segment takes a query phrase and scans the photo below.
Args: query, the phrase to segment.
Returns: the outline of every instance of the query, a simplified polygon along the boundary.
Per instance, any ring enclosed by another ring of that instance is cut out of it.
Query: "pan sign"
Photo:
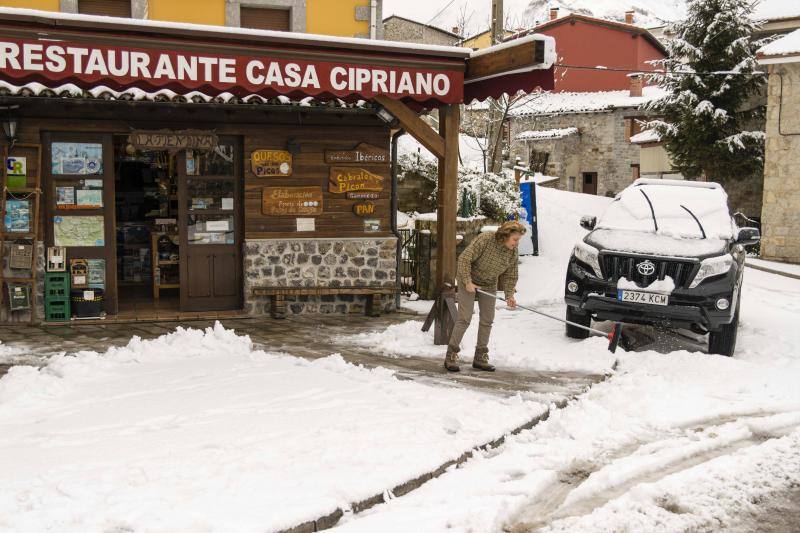
[[[329,192],[338,194],[359,191],[383,191],[383,185],[384,177],[360,168],[334,166],[330,168],[329,181]]]
[[[354,214],[361,217],[371,216],[375,214],[375,204],[370,201],[365,201],[354,204],[353,209]]]
[[[325,162],[329,164],[346,164],[350,163],[357,164],[385,164],[389,163],[389,151],[366,143],[361,143],[351,150],[325,150]]]
[[[258,177],[292,176],[292,155],[290,152],[281,150],[270,150],[263,149],[253,151],[251,157],[251,169],[254,175]]]
[[[288,48],[278,50],[262,49],[259,55],[237,55],[210,50],[201,51],[157,48],[142,40],[135,45],[108,45],[98,41],[78,41],[75,36],[48,31],[48,40],[42,40],[37,36],[29,38],[0,37],[0,79],[19,84],[37,81],[51,88],[70,82],[86,90],[103,84],[116,91],[133,87],[149,91],[164,89],[187,92],[196,90],[209,94],[228,92],[240,97],[255,94],[267,97],[278,95],[311,96],[330,94],[338,97],[359,96],[367,100],[379,94],[396,99],[408,98],[422,102],[432,99],[444,104],[461,103],[463,95],[463,68],[460,62],[433,66],[411,67],[383,62],[382,57],[354,59],[344,62],[334,53],[300,58]]]

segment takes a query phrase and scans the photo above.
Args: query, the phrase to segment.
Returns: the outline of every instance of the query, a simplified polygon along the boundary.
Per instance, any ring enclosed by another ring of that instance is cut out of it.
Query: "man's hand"
[[[470,281],[466,283],[465,288],[467,292],[471,293],[475,293],[477,289],[481,289],[479,288],[481,287],[476,285]]]
[[[510,297],[505,300],[509,309],[515,309],[517,305],[517,303],[514,297]]]

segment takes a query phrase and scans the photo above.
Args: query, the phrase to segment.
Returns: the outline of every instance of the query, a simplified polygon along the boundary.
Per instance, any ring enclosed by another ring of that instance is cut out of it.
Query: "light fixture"
[[[397,121],[396,117],[383,107],[379,107],[376,112],[377,116],[385,123],[388,125],[392,125]]]
[[[0,111],[3,111],[2,123],[4,134],[9,145],[13,145],[17,141],[18,120],[14,112],[20,107],[17,105],[10,105],[8,106],[0,106]]]
[[[730,305],[730,301],[725,298],[721,298],[716,301],[716,306],[718,310],[722,310],[723,311],[728,309]]]
[[[571,293],[575,293],[579,290],[578,284],[574,281],[570,281],[567,286],[568,291]]]

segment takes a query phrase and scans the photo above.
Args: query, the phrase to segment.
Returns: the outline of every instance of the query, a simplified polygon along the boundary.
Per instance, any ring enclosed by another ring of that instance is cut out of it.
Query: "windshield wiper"
[[[706,234],[702,225],[698,218],[695,216],[693,212],[683,205],[679,206],[684,209],[687,213],[689,213],[696,222],[701,232],[703,240],[707,238]]]
[[[650,207],[651,215],[654,223],[655,231],[658,232],[658,225],[655,214],[654,210],[653,205],[650,199],[643,189],[639,189],[641,193],[642,193]]]

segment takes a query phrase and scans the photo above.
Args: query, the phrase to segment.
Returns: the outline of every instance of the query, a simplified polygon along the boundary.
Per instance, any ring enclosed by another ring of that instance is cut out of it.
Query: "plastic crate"
[[[55,301],[68,300],[70,296],[70,282],[69,273],[54,272],[54,273],[45,273],[45,301]]]
[[[45,301],[45,320],[49,322],[54,322],[69,321],[71,317],[70,310],[70,303],[68,299],[63,299],[65,300]]]

